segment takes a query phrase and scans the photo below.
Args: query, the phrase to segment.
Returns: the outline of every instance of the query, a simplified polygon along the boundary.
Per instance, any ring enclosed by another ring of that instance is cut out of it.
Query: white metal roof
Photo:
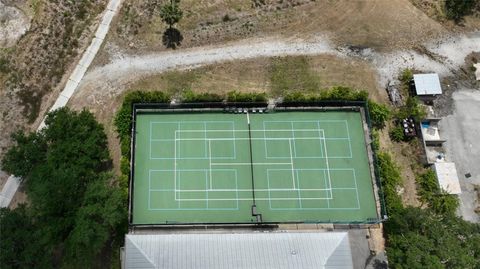
[[[417,74],[413,75],[415,84],[416,92],[417,95],[433,95],[442,94],[442,91],[438,74],[434,73],[430,74]]]
[[[461,190],[458,177],[455,163],[447,162],[436,162],[434,165],[439,185],[443,190],[450,194],[460,194]]]
[[[347,232],[292,233],[288,232],[263,232],[261,233],[241,233],[165,234],[127,234],[125,244],[125,268],[129,269],[133,268],[137,269],[144,268],[152,269],[157,268],[205,268],[212,269],[219,268],[223,269],[244,268],[273,268],[277,269],[288,268],[301,268],[330,269],[337,268],[342,269],[353,268],[352,255]]]

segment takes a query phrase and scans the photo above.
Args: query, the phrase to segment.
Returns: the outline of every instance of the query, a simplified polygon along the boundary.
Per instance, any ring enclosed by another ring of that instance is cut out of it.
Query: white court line
[[[321,132],[322,128],[321,130],[318,120],[317,122],[318,132],[319,138],[318,138],[320,141],[320,150],[321,156],[323,159],[324,155],[323,157],[323,152],[321,146],[322,148]]]
[[[292,134],[293,142],[294,156],[297,157],[296,151],[295,138],[295,132],[293,122],[291,122]]]
[[[177,133],[175,132],[174,152],[174,182],[175,190],[177,189],[176,183],[177,181],[177,146],[176,135]],[[175,191],[174,195],[175,201],[177,198],[177,192]],[[177,128],[180,128],[180,125],[179,122]]]
[[[253,129],[250,131],[255,132],[265,132],[263,131],[270,132],[280,132],[278,131],[289,132],[293,130],[291,129]],[[200,130],[196,129],[192,130],[186,129],[182,129],[184,130],[176,130],[179,132],[184,132],[188,133],[193,132],[204,132],[204,130]],[[233,130],[231,129],[224,129],[220,130],[219,129],[215,130],[207,130],[207,132],[230,132]],[[295,131],[304,131],[315,132],[319,129],[292,129]],[[235,131],[240,132],[249,132],[249,130],[247,129],[238,129]],[[346,139],[348,138],[343,138]]]
[[[210,189],[212,189],[212,169],[211,152],[211,142],[209,139],[208,143],[209,153],[209,166],[210,182]]]
[[[289,147],[290,155],[291,165],[292,181],[293,187],[296,188],[295,180],[295,176],[293,160],[292,151],[292,146],[291,139],[287,140],[289,141]]]
[[[223,165],[227,166],[232,165],[248,165],[248,166],[252,164],[255,165],[291,165],[290,161],[289,163],[211,163],[211,165]]]
[[[355,184],[355,189],[357,198],[357,202],[358,208],[361,208],[359,200],[358,190],[356,176],[355,169],[353,169],[354,180]]]
[[[332,189],[337,190],[354,190],[357,188],[352,187],[350,188],[317,188],[313,189],[291,188],[282,188],[260,189],[254,189],[256,191],[262,192],[273,191],[303,191],[307,192],[312,191],[327,191]],[[244,192],[250,192],[253,190],[252,189],[213,189],[207,191],[212,192],[233,192],[237,191]],[[204,192],[207,190],[203,189],[190,189],[186,190],[175,190],[178,192]],[[157,191],[161,192],[172,191],[176,191],[173,189],[151,189],[151,191]],[[295,199],[297,198],[293,198],[291,199]],[[209,170],[204,170],[207,171]],[[328,198],[331,199],[333,198]]]
[[[235,135],[236,129],[235,131],[235,126],[232,122],[232,133],[233,137],[234,141],[233,139],[234,155],[234,159],[236,159],[236,139]]]
[[[148,199],[148,209],[151,210],[151,189],[152,191],[151,186],[151,172],[153,171],[149,170],[149,184]]]
[[[300,188],[297,190],[298,196],[298,201],[301,209],[302,207],[302,202]],[[301,185],[299,183],[299,179],[298,172],[299,170],[294,171],[296,172],[296,173],[297,186]]]
[[[209,199],[208,194],[209,192],[207,188],[208,183],[207,179],[208,181],[207,171],[205,171],[205,186],[206,200],[207,198],[206,203],[206,207],[208,210],[209,206]],[[211,177],[211,169],[210,171],[210,179]]]
[[[150,121],[149,137],[149,147],[150,159],[152,159],[152,124]]]
[[[327,171],[329,183],[330,188],[332,186],[331,182],[331,178],[329,166],[328,156],[328,152],[325,139],[323,139],[324,148],[325,154],[325,159]],[[323,134],[323,138],[325,138],[325,134],[323,130],[322,132]],[[333,195],[331,191],[330,190],[332,198],[333,196]]]
[[[207,133],[206,124],[204,121],[204,137],[205,143],[204,147],[205,151],[205,156],[207,153]]]
[[[346,127],[347,133],[348,141],[350,153],[350,157],[354,156],[353,155],[353,154],[351,146],[351,141],[349,131],[348,124],[346,121],[345,125],[346,123]]]
[[[329,187],[327,185],[326,179],[326,175],[325,170],[323,170],[324,178],[325,187]],[[331,208],[330,207],[329,199],[327,199],[327,208]],[[328,198],[333,199],[333,196],[329,197],[328,194],[328,192],[326,193],[327,197]],[[329,186],[330,188],[332,187],[330,186]],[[331,190],[330,191],[331,193]]]

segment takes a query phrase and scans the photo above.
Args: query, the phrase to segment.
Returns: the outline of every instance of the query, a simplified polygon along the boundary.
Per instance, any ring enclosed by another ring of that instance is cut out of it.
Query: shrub
[[[368,106],[370,118],[371,120],[372,126],[378,129],[381,129],[385,127],[385,122],[390,119],[391,116],[390,111],[386,105],[380,104],[374,102],[369,100],[368,102]]]
[[[388,153],[382,152],[377,153],[378,160],[379,172],[382,185],[383,189],[385,195],[386,207],[388,214],[397,214],[403,210],[403,206],[402,201],[396,189],[401,185],[402,181],[400,171],[398,167],[394,163],[391,157]]]
[[[403,70],[399,78],[403,85],[408,85],[413,78],[413,70],[408,68]]]
[[[405,137],[403,128],[401,126],[397,126],[391,129],[389,134],[392,141],[398,142],[405,141]]]
[[[429,169],[426,173],[419,175],[416,179],[418,186],[418,194],[422,203],[426,203],[431,208],[433,212],[444,215],[447,214],[454,214],[458,207],[459,202],[456,196],[449,194],[445,192],[439,187],[438,182],[436,175],[433,170]]]
[[[361,90],[355,90],[347,87],[339,86],[330,89],[321,91],[319,94],[306,94],[299,91],[296,91],[288,93],[284,96],[284,102],[307,102],[330,101],[368,101],[368,92]]]
[[[224,98],[221,96],[217,94],[204,92],[202,93],[194,93],[194,92],[190,90],[186,90],[182,95],[182,102],[186,103],[203,102],[222,102]]]
[[[412,117],[416,122],[419,122],[425,118],[427,114],[425,108],[420,103],[416,97],[408,97],[404,106],[400,108],[396,116],[398,120],[404,119],[408,117]]]
[[[227,93],[227,101],[230,102],[265,102],[267,101],[267,97],[265,93],[243,93],[236,91],[231,91]]]
[[[137,91],[129,92],[125,97],[120,110],[116,114],[114,121],[121,143],[122,153],[125,157],[129,158],[130,152],[130,135],[132,120],[132,107],[133,103],[166,103],[170,101],[170,97],[162,92],[155,91],[151,92]]]
[[[455,20],[456,22],[460,21],[463,17],[469,14],[470,14],[473,9],[475,4],[475,0],[445,0],[445,11],[447,18],[451,20]]]

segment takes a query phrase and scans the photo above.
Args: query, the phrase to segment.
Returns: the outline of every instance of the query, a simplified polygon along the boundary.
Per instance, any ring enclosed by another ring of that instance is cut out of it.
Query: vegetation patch
[[[12,53],[6,58],[9,62],[7,70],[9,73],[6,85],[10,91],[15,91],[24,108],[23,113],[31,124],[37,118],[43,96],[54,88],[61,80],[67,69],[79,52],[81,40],[89,34],[88,29],[92,21],[105,8],[106,0],[84,0],[80,1],[44,1],[40,4],[36,1],[32,2],[40,15],[34,16],[30,29],[19,41]],[[3,68],[5,72],[5,64]]]
[[[289,56],[285,57],[276,57],[272,58],[269,69],[269,74],[272,94],[279,96],[292,91],[301,91],[312,92],[317,91],[320,87],[320,81],[318,76],[311,68],[309,58],[304,56]]]
[[[6,154],[1,164],[5,171],[22,177],[29,200],[28,205],[22,205],[13,210],[6,208],[0,209],[0,232],[2,236],[0,243],[0,264],[2,268],[92,268],[100,261],[105,261],[101,254],[120,247],[127,227],[127,196],[120,188],[110,171],[111,163],[107,146],[107,139],[102,125],[98,123],[90,112],[84,111],[78,113],[65,108],[47,114],[46,128],[39,132],[26,134],[21,132],[14,135],[15,145]]]

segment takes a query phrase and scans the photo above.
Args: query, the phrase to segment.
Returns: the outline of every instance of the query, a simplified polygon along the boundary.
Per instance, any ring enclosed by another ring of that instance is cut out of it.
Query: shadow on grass
[[[180,47],[182,40],[183,42],[183,37],[179,30],[175,28],[171,27],[170,27],[163,33],[162,40],[163,45],[164,45],[168,48],[176,49],[179,45]]]

